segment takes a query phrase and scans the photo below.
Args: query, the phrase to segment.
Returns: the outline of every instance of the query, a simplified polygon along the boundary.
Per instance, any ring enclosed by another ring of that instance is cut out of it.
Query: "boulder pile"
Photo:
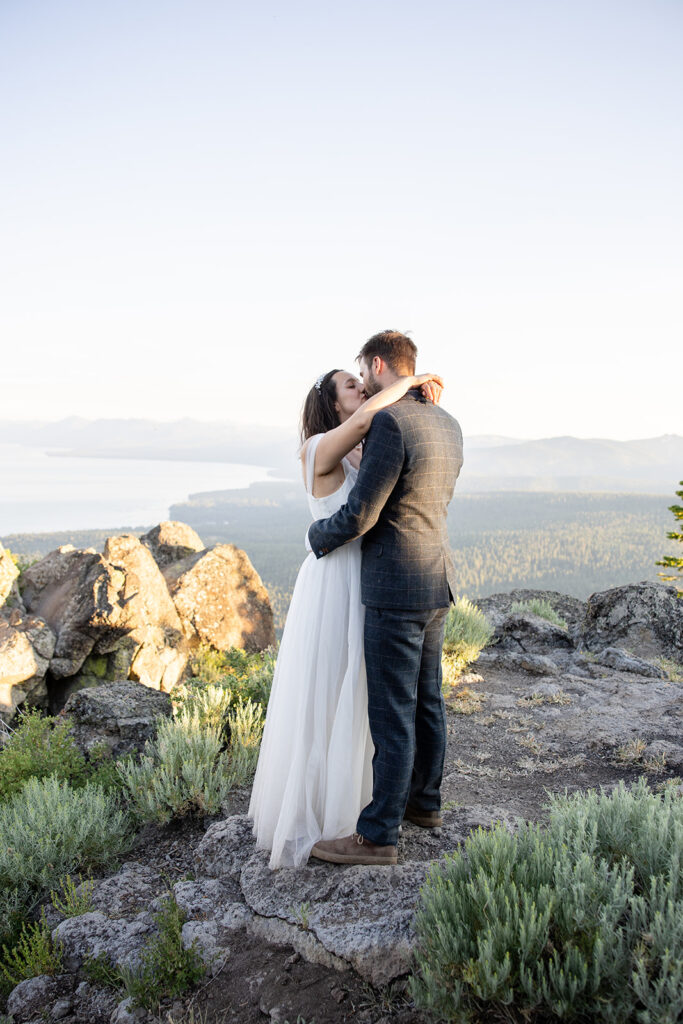
[[[238,646],[250,651],[262,650],[275,642],[272,610],[265,588],[245,553],[232,545],[220,544],[206,550],[196,532],[183,523],[163,522],[140,538],[130,535],[109,537],[102,553],[69,545],[60,547],[23,572],[17,588],[18,571],[9,554],[0,547],[0,718],[8,722],[23,704],[60,708],[75,691],[107,681],[135,680],[155,690],[170,691],[183,677],[190,654],[201,642],[221,651]]]

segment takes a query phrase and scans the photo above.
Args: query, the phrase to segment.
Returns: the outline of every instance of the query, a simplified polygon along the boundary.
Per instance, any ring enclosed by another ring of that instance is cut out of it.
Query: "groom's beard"
[[[370,370],[367,377],[364,381],[364,391],[367,397],[369,398],[383,390]]]

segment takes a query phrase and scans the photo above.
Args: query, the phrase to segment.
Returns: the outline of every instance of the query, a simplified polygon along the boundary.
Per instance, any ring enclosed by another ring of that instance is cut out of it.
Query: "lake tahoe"
[[[49,532],[65,530],[134,528],[153,525],[167,518],[171,503],[186,500],[190,494],[201,491],[247,488],[252,483],[275,478],[266,467],[231,463],[105,458],[65,457],[27,446],[0,444],[0,534]]]

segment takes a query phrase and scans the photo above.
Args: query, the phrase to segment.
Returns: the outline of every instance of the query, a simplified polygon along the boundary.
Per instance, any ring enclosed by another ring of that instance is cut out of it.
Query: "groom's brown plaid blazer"
[[[364,535],[361,580],[363,605],[388,609],[428,609],[448,606],[458,587],[447,536],[447,510],[463,461],[462,433],[458,422],[441,408],[426,401],[419,391],[410,391],[400,401],[376,414],[367,437],[358,477],[346,504],[330,517],[313,523],[308,534],[313,553],[319,558],[358,536]]]

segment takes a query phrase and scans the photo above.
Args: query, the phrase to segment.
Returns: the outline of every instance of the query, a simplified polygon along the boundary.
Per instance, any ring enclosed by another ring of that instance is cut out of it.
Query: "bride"
[[[367,718],[367,694],[363,644],[364,609],[360,599],[361,539],[356,539],[319,560],[311,552],[299,570],[279,650],[249,809],[258,846],[271,851],[270,867],[298,866],[306,861],[317,840],[338,838],[354,831],[360,810],[371,801],[373,747]],[[302,469],[312,519],[327,518],[345,504],[358,472],[364,438],[376,413],[404,396],[410,388],[421,387],[426,397],[438,401],[442,383],[438,375],[405,376],[367,400],[360,380],[346,371],[332,370],[318,378],[306,398],[302,418]]]

